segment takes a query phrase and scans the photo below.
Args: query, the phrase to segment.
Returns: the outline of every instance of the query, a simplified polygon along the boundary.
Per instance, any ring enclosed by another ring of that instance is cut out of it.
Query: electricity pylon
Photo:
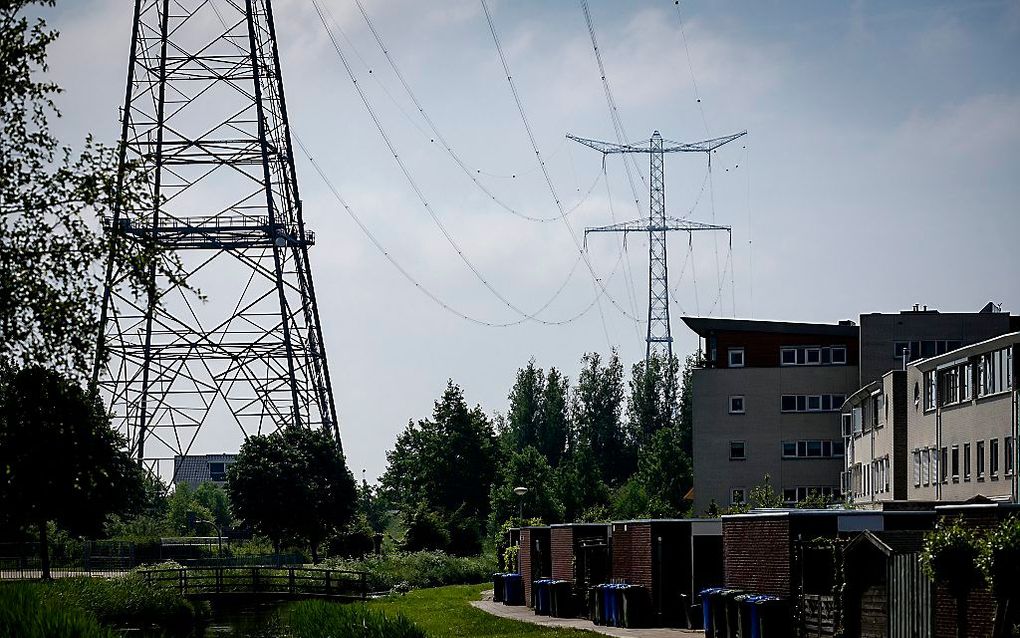
[[[674,231],[721,231],[732,232],[729,227],[667,217],[664,190],[664,153],[699,152],[708,153],[746,134],[746,131],[726,136],[693,143],[682,143],[664,140],[658,131],[654,131],[649,143],[618,144],[566,135],[572,140],[606,154],[615,153],[648,153],[650,158],[649,185],[649,216],[647,220],[638,220],[605,226],[585,228],[585,240],[589,233],[610,232],[614,233],[647,232],[649,239],[649,293],[646,347],[646,361],[653,356],[667,355],[672,358],[672,342],[669,314],[667,252],[667,231]]]
[[[105,225],[114,242],[144,242],[175,253],[185,268],[179,280],[148,270],[149,293],[140,300],[126,286],[127,272],[118,272],[110,259],[105,282],[96,368],[92,377],[113,413],[115,426],[127,437],[131,453],[155,472],[161,462],[189,452],[202,428],[238,429],[246,437],[292,425],[327,428],[340,446],[339,431],[308,254],[315,235],[305,228],[297,182],[271,0],[136,0],[122,129],[118,179],[122,189],[131,165],[146,173],[149,192],[141,205],[116,209]],[[196,288],[207,298],[197,301]]]

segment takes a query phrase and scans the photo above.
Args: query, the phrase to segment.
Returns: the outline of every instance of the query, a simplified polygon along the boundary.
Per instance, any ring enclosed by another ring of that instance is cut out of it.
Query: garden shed
[[[532,599],[533,581],[542,578],[549,578],[551,575],[550,526],[531,526],[520,528],[520,546],[519,553],[520,571],[524,589],[524,597],[526,604],[530,607],[535,606]]]
[[[925,531],[899,531],[877,532],[865,531],[849,542],[844,551],[844,599],[845,637],[850,638],[912,638],[916,636],[930,636],[933,632],[933,584],[921,569],[919,557],[924,541]]]
[[[671,626],[697,626],[701,612],[693,613],[692,607],[700,607],[699,593],[702,589],[721,585],[723,580],[723,557],[722,526],[719,519],[661,519],[621,521],[612,523],[612,579],[644,587],[650,596],[652,620],[656,625]]]
[[[550,534],[551,550],[551,578],[571,582],[575,607],[578,612],[585,612],[589,609],[587,597],[590,588],[594,585],[609,582],[610,571],[609,524],[572,523],[552,525]]]

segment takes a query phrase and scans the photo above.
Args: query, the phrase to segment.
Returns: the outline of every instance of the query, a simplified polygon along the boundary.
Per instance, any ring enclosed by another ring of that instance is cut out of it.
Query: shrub
[[[380,611],[371,610],[360,604],[345,604],[317,601],[303,601],[291,606],[287,613],[286,621],[294,638],[428,638],[428,634],[418,627],[411,621],[401,614],[388,615]]]
[[[962,520],[957,519],[949,522],[940,521],[934,530],[927,535],[921,555],[922,565],[929,577],[938,582],[945,584],[957,598],[963,596],[981,582],[982,576],[978,566],[978,560],[980,549],[976,533],[964,526]]]
[[[1002,522],[988,534],[981,546],[980,567],[997,599],[1015,598],[1020,592],[1020,585],[1017,581],[1016,574],[1017,567],[1020,563],[1020,517],[1012,516]]]
[[[41,598],[38,593],[47,586],[38,584],[11,583],[0,585],[0,638],[63,638],[67,636],[73,636],[77,638],[115,638],[119,635],[113,630],[100,626],[96,619],[84,611],[73,607],[66,607],[55,601]]]
[[[440,551],[421,552],[393,552],[380,556],[368,556],[361,559],[330,558],[323,565],[335,569],[363,571],[368,572],[370,587],[377,591],[390,590],[402,584],[407,588],[421,588],[460,584],[473,584],[487,582],[496,567],[494,557],[486,555],[471,557],[454,557]]]
[[[403,549],[409,552],[414,552],[424,550],[444,550],[449,546],[450,536],[443,521],[435,512],[428,511],[423,507],[419,507],[413,512],[408,521],[403,544]]]

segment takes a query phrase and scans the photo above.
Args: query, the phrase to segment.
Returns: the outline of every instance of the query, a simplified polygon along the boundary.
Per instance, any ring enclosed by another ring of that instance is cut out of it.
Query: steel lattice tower
[[[648,233],[649,245],[649,287],[646,346],[646,360],[654,356],[665,355],[672,358],[672,340],[670,327],[667,252],[667,231],[684,231],[691,233],[698,231],[731,231],[730,227],[703,223],[667,217],[664,188],[664,154],[676,152],[702,152],[708,154],[717,148],[746,134],[746,131],[726,136],[693,143],[681,143],[664,140],[658,131],[654,131],[648,143],[619,144],[567,135],[570,139],[606,154],[615,153],[647,153],[649,157],[649,216],[647,220],[638,220],[605,226],[586,228],[585,237],[590,233],[603,232],[623,233],[638,232]]]
[[[125,274],[108,265],[94,378],[113,412],[116,426],[127,436],[132,454],[149,465],[189,451],[201,429],[239,427],[244,436],[269,432],[288,425],[329,428],[340,445],[339,431],[308,255],[315,236],[304,227],[270,0],[136,0],[120,150],[119,184],[123,187],[128,165],[138,165],[146,173],[151,194],[141,207],[115,210],[106,225],[115,242],[153,242],[178,256],[185,268],[183,281],[173,281],[150,268],[148,298],[140,300],[126,289]],[[190,289],[199,289],[208,299],[201,302]]]

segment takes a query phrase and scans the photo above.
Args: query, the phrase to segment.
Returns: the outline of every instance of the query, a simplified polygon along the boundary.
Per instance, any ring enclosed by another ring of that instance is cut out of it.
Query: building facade
[[[888,371],[880,380],[866,385],[848,397],[843,407],[843,432],[846,442],[846,469],[843,476],[842,487],[844,494],[858,504],[907,499],[908,468],[906,463],[907,437],[907,372],[900,370]]]
[[[207,455],[179,455],[174,457],[174,484],[186,483],[193,489],[198,487],[202,482],[211,482],[222,486],[226,484],[227,476],[227,470],[236,460],[236,454],[209,454]]]
[[[993,500],[1017,502],[1018,428],[1018,348],[1020,344],[1020,332],[1013,332],[914,363],[908,370],[907,385],[910,394],[907,419],[909,460],[912,469],[907,496],[908,500],[963,501],[980,495]]]
[[[687,317],[684,321],[701,338],[704,358],[692,376],[693,412],[694,500],[695,511],[704,512],[714,503],[721,507],[744,502],[750,490],[767,476],[786,502],[794,503],[813,493],[836,497],[841,496],[841,475],[844,465],[844,441],[841,434],[840,411],[846,396],[858,388],[858,328],[854,323],[820,324]]]

